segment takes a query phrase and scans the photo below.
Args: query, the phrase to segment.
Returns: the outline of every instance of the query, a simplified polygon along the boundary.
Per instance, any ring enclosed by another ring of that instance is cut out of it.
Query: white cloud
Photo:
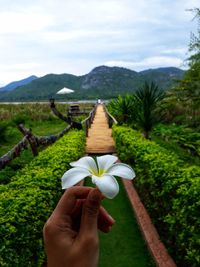
[[[185,10],[199,6],[199,0],[142,0],[138,1],[134,0],[59,0],[39,0],[31,1],[21,0],[15,1],[9,0],[5,1],[0,0],[0,56],[1,60],[0,71],[0,83],[7,83],[33,74],[41,76],[49,72],[62,73],[85,74],[95,66],[103,64],[122,66],[138,70],[148,68],[167,66],[175,66],[180,67],[186,56],[189,41],[190,31],[196,31],[196,22],[191,20],[194,14]]]
[[[11,71],[17,69],[20,71],[20,70],[24,70],[25,69],[30,70],[34,68],[39,66],[39,64],[37,63],[32,62],[28,62],[26,63],[18,63],[11,65],[3,66],[5,65],[0,64],[0,70],[3,71],[1,70]]]
[[[132,69],[138,71],[150,68],[166,67],[172,67],[170,66],[177,67],[182,67],[182,63],[184,63],[180,59],[175,57],[159,56],[155,56],[153,57],[145,58],[137,62],[131,61],[113,61],[105,62],[104,64],[108,66],[119,66]]]
[[[188,50],[187,47],[179,47],[181,48],[176,47],[178,48],[165,49],[161,52],[164,54],[173,54],[184,55],[182,56],[186,55]]]
[[[2,12],[0,16],[0,34],[25,33],[35,32],[43,30],[48,26],[51,25],[51,20],[50,16],[46,15],[23,12]]]

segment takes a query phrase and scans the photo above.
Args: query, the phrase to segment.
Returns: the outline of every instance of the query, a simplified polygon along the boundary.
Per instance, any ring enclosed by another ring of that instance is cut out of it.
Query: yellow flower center
[[[91,169],[91,173],[96,176],[99,177],[101,177],[104,173],[105,172],[102,168],[102,170],[97,170]]]

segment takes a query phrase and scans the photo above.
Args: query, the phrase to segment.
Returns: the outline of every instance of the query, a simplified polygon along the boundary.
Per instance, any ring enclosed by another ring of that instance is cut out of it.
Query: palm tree
[[[135,115],[136,115],[135,119],[139,127],[143,129],[143,134],[146,139],[149,139],[150,135],[150,133],[153,127],[159,120],[159,115],[156,111],[159,101],[160,101],[164,98],[164,94],[163,90],[159,89],[159,87],[153,82],[149,83],[145,82],[144,86],[136,91],[135,94],[136,99],[135,104],[136,105],[135,110],[137,111]]]

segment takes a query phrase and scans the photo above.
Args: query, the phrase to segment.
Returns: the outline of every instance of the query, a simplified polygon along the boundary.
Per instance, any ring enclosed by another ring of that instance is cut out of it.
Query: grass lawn
[[[121,181],[118,180],[120,185],[120,191],[118,195],[112,200],[107,199],[103,200],[103,205],[109,212],[116,221],[109,234],[100,233],[100,260],[99,267],[109,267],[113,266],[116,267],[151,267],[156,266],[152,260],[142,236],[133,213],[132,209]],[[87,179],[86,185],[90,186],[90,182]]]
[[[26,128],[31,128],[34,135],[43,136],[45,136],[58,133],[64,129],[67,125],[65,122],[58,119],[54,119],[56,120],[48,121],[50,120],[44,121],[28,121],[25,125]],[[2,143],[0,140],[0,156],[4,155],[6,153],[16,145],[23,137],[22,133],[18,130],[17,126],[11,125],[9,125],[6,131],[5,138]]]

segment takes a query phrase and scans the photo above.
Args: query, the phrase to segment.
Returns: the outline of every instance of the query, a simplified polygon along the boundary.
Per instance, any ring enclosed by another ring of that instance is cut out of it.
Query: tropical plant
[[[155,124],[160,121],[160,117],[157,111],[157,107],[159,102],[164,98],[164,93],[154,82],[148,83],[146,81],[142,88],[138,89],[135,93],[135,96],[134,94],[136,100],[134,104],[135,104],[135,118],[136,122],[141,129],[143,130],[143,134],[146,139],[149,139],[150,136],[149,136],[152,129]]]
[[[114,117],[115,117],[119,124],[128,123],[132,123],[134,115],[135,99],[134,95],[128,95],[124,96],[119,95],[118,98],[111,100],[108,106],[109,111],[111,112]]]

